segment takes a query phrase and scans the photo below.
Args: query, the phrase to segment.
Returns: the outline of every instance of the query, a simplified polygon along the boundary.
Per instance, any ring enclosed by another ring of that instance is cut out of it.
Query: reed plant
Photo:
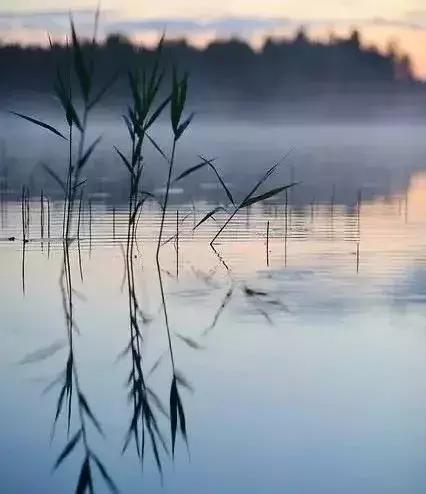
[[[84,50],[71,19],[71,44],[66,43],[69,51],[69,64],[65,67],[57,67],[54,89],[55,95],[61,106],[64,113],[64,120],[65,132],[38,118],[14,111],[10,112],[16,116],[44,129],[67,143],[67,162],[65,178],[47,165],[43,165],[46,171],[59,186],[63,192],[64,205],[63,214],[62,236],[66,241],[70,241],[72,221],[77,195],[86,182],[83,177],[83,173],[93,153],[101,140],[101,136],[87,145],[87,135],[89,116],[105,95],[116,79],[116,75],[99,89],[96,93],[94,89],[95,64],[94,55],[98,25],[99,11],[97,11],[95,17],[94,30],[89,53]],[[72,82],[74,75],[77,81],[80,95],[80,109],[77,108],[77,99],[74,94]],[[49,37],[50,44],[53,52],[53,47]]]
[[[105,85],[98,93],[94,94],[94,59],[85,53],[76,32],[74,24],[71,18],[71,36],[72,42],[69,48],[70,62],[65,71],[58,67],[54,89],[63,109],[67,131],[67,136],[55,127],[37,118],[17,112],[11,112],[17,116],[44,129],[67,142],[68,161],[65,180],[51,168],[45,165],[46,172],[60,185],[64,195],[64,202],[62,232],[63,242],[63,260],[60,278],[60,285],[66,324],[68,355],[64,369],[51,385],[61,385],[53,425],[53,434],[60,415],[66,415],[68,442],[55,462],[54,469],[58,468],[80,444],[83,456],[75,492],[92,494],[94,490],[93,470],[95,467],[111,492],[115,493],[119,491],[107,470],[91,446],[89,439],[89,423],[103,436],[103,430],[91,407],[82,387],[80,374],[78,368],[74,340],[76,329],[74,309],[72,273],[70,255],[72,221],[77,195],[86,181],[82,176],[84,170],[88,162],[101,138],[98,138],[88,146],[86,142],[89,115],[105,94],[110,84]],[[22,203],[23,245],[28,237],[28,191],[23,188]],[[82,110],[77,111],[71,83],[73,71],[79,84]],[[70,438],[72,426],[72,411],[74,407],[77,414],[77,429]],[[93,36],[91,44],[92,52],[95,46],[99,14],[97,10]]]
[[[164,409],[159,398],[148,385],[145,375],[145,365],[142,352],[143,342],[143,316],[136,293],[134,270],[134,256],[138,222],[143,205],[148,197],[155,197],[150,193],[142,190],[142,177],[146,161],[145,156],[145,148],[149,138],[155,142],[147,133],[156,123],[169,102],[169,96],[159,103],[157,103],[164,74],[160,66],[160,59],[164,38],[162,38],[157,48],[153,66],[141,72],[137,70],[128,73],[128,78],[131,96],[131,102],[123,119],[127,129],[130,141],[129,152],[127,153],[115,147],[116,152],[129,173],[129,186],[127,236],[125,259],[129,312],[129,342],[123,355],[130,355],[130,371],[127,383],[129,400],[132,405],[131,421],[124,441],[123,452],[126,451],[133,437],[137,454],[143,466],[145,451],[145,438],[149,437],[156,463],[161,475],[162,463],[160,453],[160,446],[168,454],[168,448],[158,425],[157,411],[164,413]]]
[[[226,196],[226,204],[214,208],[197,223],[194,218],[194,230],[221,211],[229,214],[226,221],[211,241],[211,247],[239,211],[270,198],[293,187],[295,183],[274,188],[262,193],[257,193],[267,179],[276,171],[281,161],[269,168],[241,201],[237,202],[215,164],[215,160],[199,155],[199,162],[175,176],[179,143],[192,122],[195,114],[187,112],[189,77],[187,73],[180,74],[175,67],[171,75],[171,88],[164,93],[165,72],[162,67],[161,58],[164,42],[162,36],[152,66],[129,72],[128,78],[131,100],[123,119],[129,135],[129,149],[125,151],[116,147],[115,151],[128,172],[129,180],[127,239],[125,254],[129,320],[129,342],[122,356],[129,356],[128,397],[131,407],[131,420],[124,439],[123,454],[133,440],[138,457],[143,465],[146,441],[150,441],[157,468],[162,474],[162,454],[169,455],[169,448],[160,427],[159,415],[166,417],[170,425],[171,453],[174,458],[178,430],[188,447],[187,421],[180,390],[191,386],[177,368],[173,342],[173,335],[194,349],[199,348],[197,342],[172,331],[161,264],[161,249],[169,240],[163,239],[172,185],[205,168],[212,172]],[[90,114],[106,93],[116,77],[104,84],[98,92],[94,91],[95,63],[93,53],[95,47],[99,13],[97,12],[93,37],[88,50],[83,48],[71,19],[71,42],[69,48],[69,67],[58,67],[54,89],[64,113],[65,132],[42,120],[19,112],[11,113],[45,130],[66,142],[67,160],[65,172],[61,174],[46,165],[45,170],[62,189],[64,202],[62,222],[63,260],[60,279],[60,285],[65,317],[68,354],[64,369],[54,383],[60,385],[54,421],[54,429],[61,415],[66,416],[68,440],[54,467],[59,467],[77,447],[81,446],[83,456],[76,488],[77,493],[94,492],[93,471],[95,467],[112,492],[117,492],[117,488],[107,470],[94,452],[90,442],[89,423],[103,436],[103,430],[84,392],[78,365],[74,338],[76,331],[74,297],[70,251],[73,240],[73,216],[78,202],[77,236],[79,255],[80,276],[83,281],[80,247],[80,235],[84,174],[87,165],[100,141],[100,136],[88,145],[87,132]],[[161,214],[155,256],[171,371],[168,411],[150,385],[148,379],[157,364],[147,374],[143,351],[145,319],[137,296],[134,261],[138,226],[143,206],[149,198],[159,202]],[[143,188],[143,175],[147,162],[145,148],[152,145],[168,166],[163,198],[159,198]],[[171,146],[170,153],[165,152],[151,133],[168,107],[170,112]],[[27,189],[23,189],[22,202],[22,220],[24,253],[29,229],[29,195]],[[213,329],[232,297],[235,287],[231,286],[206,333]],[[178,259],[179,227],[188,215],[181,220],[177,211],[175,239]],[[262,298],[265,294],[247,290],[243,293],[251,299]],[[89,200],[89,223],[90,245],[92,237],[92,208]],[[73,76],[78,84],[80,107],[73,91]],[[77,412],[77,427],[72,426],[72,410]],[[48,236],[50,241],[50,201],[48,207]],[[42,211],[41,236],[44,237],[44,211]],[[43,196],[40,203],[44,209]],[[113,230],[115,234],[115,211]],[[269,244],[269,222],[267,238]]]

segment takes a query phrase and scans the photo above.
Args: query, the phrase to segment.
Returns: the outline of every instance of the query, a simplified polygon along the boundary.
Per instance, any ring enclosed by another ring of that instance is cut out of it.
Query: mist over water
[[[279,170],[270,183],[278,184],[296,181],[300,183],[292,193],[292,200],[303,205],[314,201],[327,202],[334,196],[334,201],[350,205],[355,202],[359,189],[368,197],[404,192],[413,172],[426,168],[426,145],[423,137],[426,131],[426,119],[397,117],[398,109],[392,108],[393,116],[387,118],[377,114],[374,118],[353,117],[347,114],[339,118],[322,117],[319,111],[313,116],[301,105],[300,111],[291,113],[284,110],[234,111],[224,104],[218,104],[214,110],[201,108],[178,149],[176,173],[200,161],[198,154],[213,159],[237,197],[243,195],[265,169],[286,156]],[[0,175],[7,176],[8,186],[16,192],[26,182],[35,195],[42,188],[52,194],[60,193],[57,186],[41,167],[44,162],[64,177],[66,166],[64,161],[66,142],[4,112],[0,117],[1,136],[0,143]],[[101,195],[109,201],[125,201],[128,184],[126,171],[112,147],[117,145],[125,154],[128,149],[126,130],[118,107],[96,111],[90,121],[88,142],[102,135],[102,139],[87,170],[88,183],[86,189],[88,193]],[[215,202],[225,199],[208,170],[202,170],[179,183],[179,189],[172,199],[179,202],[204,199]],[[163,184],[166,174],[166,164],[153,147],[147,146],[144,180],[146,190],[154,190]],[[63,128],[61,117],[52,107],[23,103],[16,100],[10,103],[11,108],[41,117],[59,129]],[[170,152],[172,139],[168,122],[157,125],[153,136],[166,152]]]

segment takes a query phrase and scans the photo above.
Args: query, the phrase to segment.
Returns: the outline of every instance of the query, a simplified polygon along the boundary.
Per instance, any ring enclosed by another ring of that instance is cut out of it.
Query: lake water
[[[296,188],[286,209],[283,200],[255,206],[236,215],[212,251],[208,242],[226,218],[221,212],[194,232],[193,227],[210,207],[205,203],[171,205],[168,214],[161,259],[175,364],[191,388],[180,387],[188,434],[188,449],[178,432],[174,461],[161,452],[163,481],[159,474],[148,438],[143,472],[133,442],[123,456],[121,452],[132,414],[132,405],[127,396],[126,382],[131,366],[130,354],[118,358],[129,342],[129,299],[124,258],[127,216],[125,208],[93,200],[91,216],[86,202],[82,217],[80,240],[71,244],[71,264],[75,329],[74,356],[78,366],[79,384],[104,431],[105,439],[88,423],[88,440],[123,493],[139,492],[192,493],[310,493],[419,494],[426,490],[426,176],[421,170],[409,174],[406,186],[358,200],[354,193],[339,201],[340,188],[330,201],[298,203]],[[22,248],[21,206],[9,201],[3,204],[0,237],[0,304],[2,318],[0,356],[0,461],[1,493],[13,494],[74,492],[83,458],[82,444],[78,444],[66,461],[52,474],[52,467],[67,442],[66,416],[61,413],[52,442],[51,432],[61,386],[42,392],[65,367],[68,355],[62,294],[59,283],[63,259],[62,242],[58,240],[62,219],[62,203],[51,202],[50,240],[40,236],[40,200],[32,198],[30,210],[30,241]],[[143,344],[142,351],[146,380],[168,409],[171,369],[155,259],[159,212],[154,203],[148,203],[141,216],[133,266]],[[157,410],[159,425],[170,448],[170,422]],[[71,416],[71,435],[79,428],[79,417],[74,407]],[[96,492],[108,492],[98,472],[94,479]],[[177,208],[179,212],[179,243],[175,242]],[[266,231],[269,220],[268,253]]]

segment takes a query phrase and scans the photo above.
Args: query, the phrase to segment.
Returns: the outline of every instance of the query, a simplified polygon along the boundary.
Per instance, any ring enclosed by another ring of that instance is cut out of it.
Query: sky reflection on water
[[[412,177],[407,197],[380,198],[362,203],[359,220],[355,210],[336,204],[332,212],[328,204],[292,209],[285,242],[282,205],[255,208],[237,218],[217,248],[221,259],[210,248],[207,241],[218,228],[220,216],[192,237],[192,216],[181,230],[179,280],[175,279],[176,254],[172,242],[163,247],[162,257],[172,331],[198,341],[202,348],[196,352],[175,337],[176,364],[194,388],[194,392],[182,391],[189,430],[190,460],[180,439],[174,464],[166,459],[163,488],[149,449],[143,475],[133,450],[122,457],[120,453],[129,418],[125,387],[128,362],[116,361],[128,340],[127,295],[120,287],[124,268],[119,225],[115,241],[111,240],[111,211],[101,203],[94,208],[92,245],[90,250],[86,221],[82,241],[83,284],[79,279],[76,248],[73,253],[76,322],[81,332],[75,342],[84,389],[106,432],[106,441],[93,435],[93,442],[123,493],[145,488],[151,492],[298,493],[422,493],[426,486],[426,380],[425,337],[426,235],[426,177],[420,174]],[[60,352],[36,364],[17,364],[25,356],[64,337],[64,323],[58,282],[62,255],[59,243],[53,241],[48,260],[46,240],[41,251],[37,220],[37,204],[33,205],[32,241],[28,245],[25,262],[26,294],[23,298],[21,286],[21,246],[19,242],[0,242],[2,333],[0,352],[0,389],[3,396],[0,417],[2,493],[71,492],[78,472],[78,454],[51,476],[51,468],[65,441],[65,424],[61,421],[54,444],[49,448],[49,437],[57,399],[56,391],[41,397],[42,390],[61,368],[65,355]],[[136,285],[142,309],[153,320],[144,326],[146,360],[148,369],[166,348],[152,240],[158,216],[153,208],[142,215],[140,234],[141,254],[134,260]],[[167,404],[170,366],[166,359],[149,380]],[[20,210],[9,204],[8,223],[0,236],[12,236]],[[234,290],[214,328],[204,335],[231,286]],[[265,235],[266,221],[271,221],[270,266],[266,266]],[[173,234],[174,215],[168,223],[168,233]],[[168,426],[166,420],[161,423],[168,438]],[[248,297],[247,288],[256,294]]]

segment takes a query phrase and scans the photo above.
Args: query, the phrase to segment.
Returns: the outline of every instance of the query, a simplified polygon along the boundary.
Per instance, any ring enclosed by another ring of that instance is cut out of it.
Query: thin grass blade
[[[73,436],[57,459],[53,468],[53,470],[56,470],[60,465],[67,457],[73,450],[78,443],[81,438],[82,434],[82,430],[80,428],[77,433]]]
[[[67,140],[67,138],[59,131],[51,125],[48,124],[32,117],[19,113],[18,112],[10,111],[10,113],[43,128],[51,132],[65,140]]]
[[[241,204],[240,209],[246,207],[250,206],[256,203],[272,197],[278,194],[283,191],[293,187],[299,183],[295,182],[288,185],[280,187],[275,188],[263,194],[256,196],[251,197],[247,199]]]
[[[102,463],[95,455],[92,455],[92,459],[94,460],[97,467],[101,475],[109,489],[113,494],[118,494],[119,490],[103,464]]]
[[[227,211],[221,206],[215,208],[209,212],[195,225],[193,229],[195,230],[210,218],[220,211]]]

